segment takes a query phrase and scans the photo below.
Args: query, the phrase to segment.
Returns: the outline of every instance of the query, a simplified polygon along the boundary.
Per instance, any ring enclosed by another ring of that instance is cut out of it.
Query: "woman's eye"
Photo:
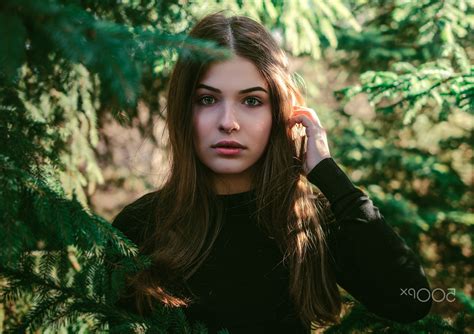
[[[204,105],[212,104],[212,103],[214,99],[214,97],[210,96],[204,96],[198,99],[198,103]]]
[[[258,99],[254,97],[249,97],[244,101],[250,101],[250,104],[247,105],[254,106],[258,106],[262,104],[262,102]]]
[[[216,99],[212,96],[208,95],[206,95],[197,99],[197,103],[201,105],[210,105],[216,103]],[[243,103],[251,107],[256,107],[262,105],[262,103],[259,98],[253,97],[246,97]]]

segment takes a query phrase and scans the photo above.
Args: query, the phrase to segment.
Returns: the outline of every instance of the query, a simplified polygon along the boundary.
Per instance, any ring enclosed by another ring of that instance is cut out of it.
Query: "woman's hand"
[[[300,106],[294,106],[293,112],[291,116],[288,120],[288,125],[290,129],[297,123],[302,124],[305,128],[307,140],[307,150],[305,155],[305,159],[303,167],[305,171],[306,175],[321,161],[326,158],[331,156],[327,140],[326,131],[323,127],[315,111],[309,108]]]

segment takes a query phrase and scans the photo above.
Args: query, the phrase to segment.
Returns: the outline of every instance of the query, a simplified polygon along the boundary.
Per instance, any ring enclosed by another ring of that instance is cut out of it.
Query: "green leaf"
[[[320,27],[321,31],[324,35],[324,37],[328,40],[331,47],[336,48],[337,46],[337,38],[333,28],[331,24],[328,20],[324,19],[320,19]]]
[[[11,15],[7,15],[0,13],[0,78],[5,78],[7,82],[11,82],[16,81],[18,70],[25,61],[25,52],[26,30],[21,20],[17,16]]]

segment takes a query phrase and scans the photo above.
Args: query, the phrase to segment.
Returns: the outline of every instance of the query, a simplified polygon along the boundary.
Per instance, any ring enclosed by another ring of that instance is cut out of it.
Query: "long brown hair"
[[[247,17],[241,16],[226,17],[221,11],[205,17],[196,24],[188,36],[210,40],[253,62],[269,85],[272,110],[272,127],[268,146],[258,162],[253,182],[256,193],[257,219],[268,234],[277,242],[289,271],[289,292],[302,320],[307,324],[325,325],[338,321],[341,308],[341,302],[334,276],[328,265],[328,256],[323,225],[330,220],[329,205],[326,198],[310,184],[304,175],[302,161],[298,150],[299,140],[295,143],[292,138],[294,134],[286,125],[286,120],[291,114],[293,101],[304,106],[304,99],[290,73],[286,56],[268,31],[259,23]],[[209,171],[198,159],[193,147],[192,104],[195,88],[200,78],[211,63],[182,57],[178,59],[171,76],[168,89],[166,125],[169,133],[171,165],[169,177],[159,191],[159,200],[156,209],[155,224],[147,235],[148,239],[140,247],[143,252],[152,256],[153,267],[141,272],[129,281],[134,288],[138,308],[141,313],[144,307],[153,307],[151,303],[157,301],[172,307],[186,306],[193,300],[188,297],[180,296],[179,288],[198,268],[208,255],[221,226],[222,208],[213,189]]]

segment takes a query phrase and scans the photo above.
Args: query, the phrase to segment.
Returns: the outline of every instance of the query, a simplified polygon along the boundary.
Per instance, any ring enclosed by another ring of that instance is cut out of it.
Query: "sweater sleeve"
[[[145,232],[149,226],[150,219],[152,218],[153,208],[156,198],[156,192],[151,192],[142,196],[133,202],[125,206],[115,217],[112,222],[113,226],[118,229],[129,239],[137,245],[140,245],[143,241]]]
[[[153,192],[144,195],[133,202],[125,206],[115,217],[112,222],[112,225],[120,231],[131,241],[138,247],[143,243],[149,222],[152,217],[154,200],[157,193]],[[132,313],[138,313],[133,296],[133,291],[130,286],[126,285],[119,298],[116,304],[119,308]],[[112,263],[115,259],[111,259]]]
[[[307,177],[310,182],[319,188],[328,200],[336,221],[329,229],[328,240],[328,245],[331,256],[330,263],[334,270],[338,284],[373,313],[382,317],[402,323],[408,323],[421,319],[429,313],[432,304],[430,287],[422,267],[417,257],[404,241],[385,220],[383,216],[365,193],[354,185],[333,159],[329,157],[321,161],[308,173]],[[413,289],[417,294],[407,293],[407,289]]]

